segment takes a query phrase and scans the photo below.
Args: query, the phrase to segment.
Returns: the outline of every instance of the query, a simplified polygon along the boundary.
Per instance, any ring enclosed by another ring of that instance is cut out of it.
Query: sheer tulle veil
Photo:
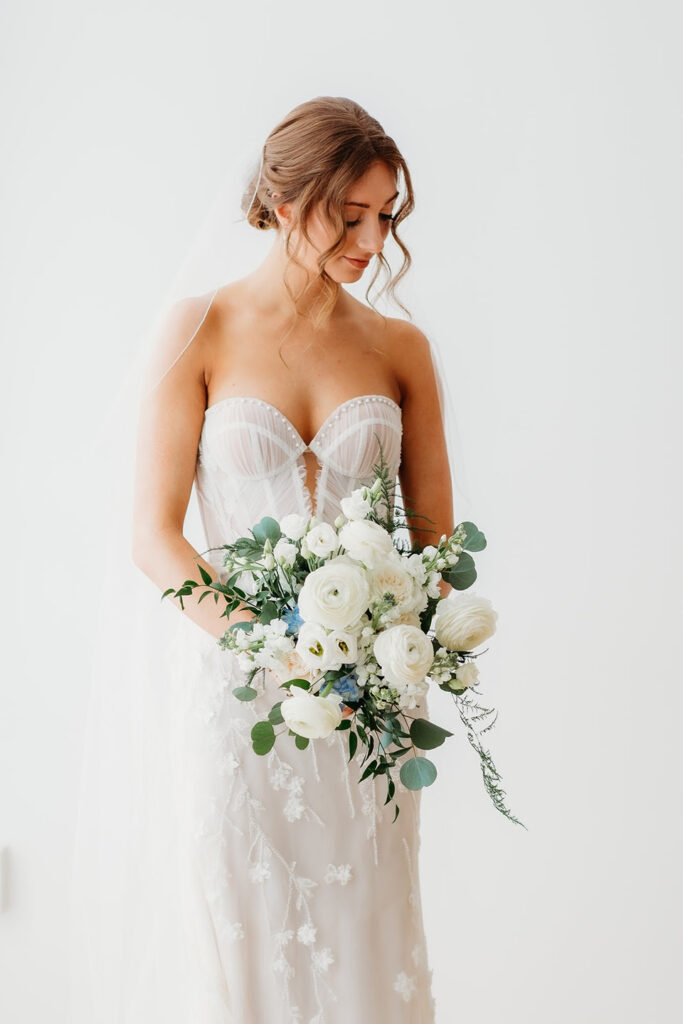
[[[152,1024],[187,1024],[183,996],[201,949],[180,926],[177,909],[183,902],[183,858],[188,855],[174,797],[183,769],[174,756],[178,715],[169,668],[186,630],[197,630],[132,563],[131,528],[137,423],[141,403],[194,341],[219,286],[247,275],[265,256],[275,232],[254,230],[244,215],[263,158],[238,152],[225,170],[220,191],[151,324],[141,331],[135,356],[124,381],[80,455],[84,466],[100,466],[100,485],[92,490],[87,516],[92,532],[89,545],[94,561],[87,567],[90,597],[97,600],[97,620],[92,657],[71,884],[69,1024]],[[469,518],[470,503],[452,393],[445,370],[446,352],[451,344],[448,299],[441,309],[429,309],[428,320],[435,330],[426,330],[419,310],[410,302],[414,322],[429,335],[452,471],[455,522]],[[185,536],[200,554],[206,548],[193,487],[185,523]],[[429,269],[413,262],[411,294],[420,295],[419,280]],[[384,253],[395,271],[401,254],[389,235]],[[387,315],[403,315],[400,310],[377,305]]]

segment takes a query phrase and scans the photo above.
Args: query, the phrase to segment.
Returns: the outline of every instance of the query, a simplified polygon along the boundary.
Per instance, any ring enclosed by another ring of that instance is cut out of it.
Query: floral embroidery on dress
[[[334,962],[334,957],[329,947],[324,947],[322,950],[313,950],[311,959],[313,968],[318,971],[327,971],[328,967]]]
[[[336,866],[329,862],[324,878],[324,881],[329,884],[334,882],[338,882],[342,885],[346,885],[352,876],[352,867],[349,863]]]
[[[415,977],[411,975],[407,975],[404,971],[400,971],[397,976],[394,983],[394,990],[402,997],[404,1001],[408,1002],[416,992],[417,987]]]
[[[298,928],[297,934],[297,938],[299,942],[305,945],[310,945],[315,942],[317,933],[317,928],[310,923],[306,923]]]
[[[224,934],[228,942],[233,942],[244,939],[245,935],[244,929],[241,922],[237,921],[238,922],[232,922],[226,923],[224,930]]]

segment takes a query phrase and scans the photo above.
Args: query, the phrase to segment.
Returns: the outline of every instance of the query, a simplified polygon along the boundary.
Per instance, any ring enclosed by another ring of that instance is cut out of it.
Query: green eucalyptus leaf
[[[442,577],[456,590],[464,590],[473,585],[477,577],[477,573],[473,559],[467,552],[463,551],[459,556],[459,559],[456,565],[448,567],[442,571]]]
[[[263,545],[268,538],[273,545],[279,540],[282,535],[279,525],[275,519],[266,516],[255,525],[252,530],[254,537],[259,544]]]
[[[310,741],[308,737],[304,737],[297,734],[295,737],[295,744],[297,748],[302,750],[307,748]]]
[[[465,550],[474,551],[480,551],[486,548],[487,544],[485,536],[472,522],[466,521],[459,525],[465,526],[466,532],[466,538],[462,545]]]
[[[432,784],[436,778],[437,774],[437,769],[433,762],[426,758],[418,756],[405,761],[400,768],[400,778],[406,788],[412,790],[418,790]]]
[[[288,686],[296,686],[305,690],[309,689],[311,684],[308,680],[297,678],[293,678],[295,679],[288,680],[285,685]]]
[[[274,725],[283,724],[284,720],[281,711],[282,700],[273,705],[268,713],[268,720]]]
[[[268,753],[275,743],[275,735],[272,723],[268,721],[258,721],[252,728],[251,733],[252,745],[255,752],[260,755],[264,755]]]
[[[262,608],[259,617],[259,621],[263,624],[267,624],[278,617],[278,610],[277,605],[273,602],[267,601]]]
[[[257,690],[249,686],[240,686],[233,689],[232,694],[238,699],[242,701],[250,701],[254,699],[258,696]]]
[[[413,719],[410,728],[410,737],[416,747],[424,750],[436,748],[442,744],[448,736],[454,735],[453,733],[425,719]]]

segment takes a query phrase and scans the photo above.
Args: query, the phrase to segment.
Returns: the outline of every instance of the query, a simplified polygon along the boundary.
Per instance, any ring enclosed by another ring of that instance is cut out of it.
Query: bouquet
[[[267,669],[277,677],[284,695],[250,731],[254,753],[266,756],[282,733],[291,736],[299,750],[339,729],[348,737],[349,762],[355,755],[359,742],[366,747],[359,783],[369,776],[384,776],[387,784],[386,804],[396,797],[392,773],[400,761],[399,778],[407,789],[416,790],[434,783],[438,768],[424,753],[441,745],[453,732],[411,712],[434,685],[452,695],[469,742],[479,755],[485,787],[497,809],[515,823],[521,824],[505,806],[498,771],[479,737],[494,725],[498,713],[478,704],[478,647],[495,633],[497,615],[487,598],[464,594],[477,577],[472,553],[485,549],[487,539],[472,522],[461,522],[450,537],[443,535],[437,544],[417,547],[404,542],[398,532],[407,529],[406,509],[399,507],[381,450],[372,485],[358,488],[340,502],[342,514],[331,524],[291,513],[278,522],[267,516],[251,528],[250,535],[221,546],[226,582],[216,581],[199,565],[202,583],[189,579],[177,590],[165,590],[181,600],[203,584],[200,601],[209,596],[225,601],[224,616],[245,607],[255,613],[252,619],[231,624],[218,641],[220,647],[235,654],[247,680],[232,691],[236,699],[249,702],[258,696],[257,679]],[[443,598],[439,584],[443,579],[454,589]]]

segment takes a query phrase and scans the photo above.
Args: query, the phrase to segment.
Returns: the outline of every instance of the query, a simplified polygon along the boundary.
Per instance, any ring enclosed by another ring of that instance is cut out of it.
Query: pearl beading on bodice
[[[333,522],[340,511],[340,499],[357,487],[372,482],[374,466],[378,460],[380,443],[391,473],[397,475],[401,457],[402,422],[400,406],[386,395],[363,395],[347,400],[334,409],[307,443],[287,417],[269,402],[251,396],[230,396],[207,407],[199,445],[195,480],[201,513],[209,545],[224,543],[246,533],[252,525],[266,514],[278,519],[291,512],[309,516],[314,512],[320,521]],[[318,460],[314,497],[310,496],[306,483],[306,467],[304,454],[311,451]]]

